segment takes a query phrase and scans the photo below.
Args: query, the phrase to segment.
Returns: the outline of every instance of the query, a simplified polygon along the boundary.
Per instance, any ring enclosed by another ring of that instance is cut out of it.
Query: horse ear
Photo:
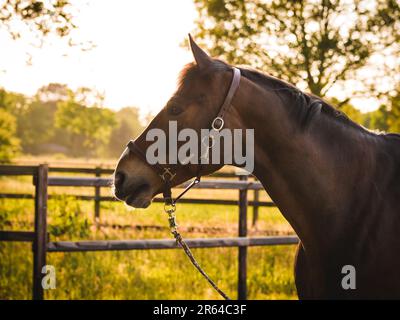
[[[205,68],[206,67],[212,63],[212,59],[198,46],[192,38],[190,34],[188,35],[191,49],[192,52],[197,65],[201,68]]]

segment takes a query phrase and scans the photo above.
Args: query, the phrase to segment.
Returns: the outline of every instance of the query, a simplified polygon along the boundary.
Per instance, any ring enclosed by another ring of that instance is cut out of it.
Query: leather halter
[[[175,200],[172,199],[171,192],[171,182],[176,175],[169,165],[163,165],[159,163],[153,164],[149,164],[147,161],[145,153],[142,148],[138,146],[138,137],[135,141],[131,140],[127,145],[128,149],[146,163],[150,165],[157,174],[159,175],[163,182],[164,186],[163,195],[165,204],[175,206],[175,203],[192,187],[200,182],[201,174],[201,165],[199,160],[197,176]],[[211,128],[218,132],[224,127],[224,115],[229,110],[233,98],[239,86],[241,74],[239,69],[232,67],[233,74],[229,89],[221,106],[217,115],[211,123]]]

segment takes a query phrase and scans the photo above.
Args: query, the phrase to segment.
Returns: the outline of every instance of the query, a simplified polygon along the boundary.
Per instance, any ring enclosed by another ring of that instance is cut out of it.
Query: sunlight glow
[[[78,28],[72,36],[75,41],[93,41],[97,47],[89,51],[82,51],[75,47],[69,47],[63,40],[55,39],[41,48],[31,47],[25,39],[14,42],[3,29],[0,33],[0,86],[12,91],[33,95],[38,88],[51,82],[65,83],[73,89],[84,86],[96,89],[105,94],[105,106],[116,109],[126,106],[136,106],[141,108],[142,113],[157,112],[165,103],[176,87],[176,79],[181,68],[193,59],[187,48],[182,48],[181,44],[189,32],[193,30],[196,13],[193,2],[177,0],[165,1],[160,0],[142,1],[119,0],[110,2],[105,0],[79,1],[75,0],[73,4],[78,6],[79,12],[76,17]],[[31,59],[27,56],[27,51],[32,55]],[[31,61],[31,65],[26,64]]]
[[[142,116],[148,113],[157,113],[164,105],[175,89],[177,76],[184,65],[194,59],[188,49],[181,46],[189,32],[195,28],[196,10],[193,1],[173,0],[166,1],[158,0],[141,1],[121,0],[111,1],[99,0],[71,0],[77,11],[75,20],[78,28],[71,33],[75,43],[93,42],[94,48],[90,50],[82,50],[77,47],[68,46],[68,42],[53,36],[40,48],[33,46],[35,39],[24,38],[15,42],[5,30],[0,29],[0,87],[31,96],[42,86],[54,82],[66,84],[74,90],[79,87],[87,87],[95,89],[105,96],[104,105],[115,110],[127,106],[135,106],[140,108]],[[376,109],[380,103],[375,99],[353,99],[353,104],[364,112]],[[347,88],[333,87],[329,94],[339,98],[352,87],[347,85]],[[273,51],[273,44],[268,50]]]

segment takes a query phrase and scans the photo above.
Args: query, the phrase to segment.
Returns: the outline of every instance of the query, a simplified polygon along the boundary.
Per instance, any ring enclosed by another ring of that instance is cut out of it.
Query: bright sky
[[[92,40],[98,46],[90,51],[83,52],[75,48],[70,48],[60,40],[54,40],[52,45],[46,45],[41,49],[32,48],[26,41],[12,41],[5,31],[0,32],[0,85],[8,90],[31,95],[40,87],[51,82],[65,83],[74,89],[80,86],[92,87],[104,93],[106,98],[105,105],[115,109],[127,106],[136,106],[141,108],[144,114],[148,111],[156,112],[162,107],[174,91],[178,74],[185,64],[192,61],[192,57],[187,48],[182,48],[180,45],[190,31],[194,29],[195,9],[192,1],[172,0],[165,1],[161,0],[137,1],[126,0],[110,1],[103,0],[81,1],[75,0],[80,10],[76,21],[79,28],[75,37],[76,41],[85,40]],[[27,65],[27,52],[32,53],[32,66]]]
[[[94,49],[84,52],[75,47],[68,47],[65,41],[56,38],[52,39],[41,49],[30,46],[26,40],[13,41],[4,30],[0,31],[0,86],[12,91],[33,95],[39,87],[52,82],[64,83],[73,89],[82,86],[94,88],[105,95],[105,106],[117,109],[126,106],[138,106],[144,115],[149,112],[155,113],[162,107],[174,91],[178,74],[184,65],[194,59],[187,48],[182,48],[181,44],[189,32],[195,28],[194,21],[197,15],[193,2],[188,0],[149,0],[143,1],[121,0],[108,1],[104,0],[71,0],[79,9],[76,19],[77,29],[73,35],[75,42],[92,40],[96,45]],[[352,102],[364,111],[368,111],[377,107],[376,101],[364,100]],[[27,51],[32,55],[31,65],[27,64]],[[334,94],[340,98],[342,90],[337,90]]]

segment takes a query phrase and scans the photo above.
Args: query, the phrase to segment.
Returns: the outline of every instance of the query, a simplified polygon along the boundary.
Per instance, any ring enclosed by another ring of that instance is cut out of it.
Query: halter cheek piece
[[[150,164],[147,161],[145,153],[139,145],[139,138],[134,141],[130,141],[127,146],[129,150],[140,158],[146,163],[148,163],[160,177],[164,185],[163,191],[164,203],[164,210],[168,215],[169,225],[172,233],[178,244],[180,244],[188,257],[196,268],[206,279],[210,284],[221,296],[227,300],[231,300],[213,281],[200,266],[190,250],[190,249],[178,231],[175,215],[176,206],[175,205],[180,198],[194,186],[200,182],[201,176],[201,161],[199,161],[196,177],[179,196],[172,200],[171,189],[171,182],[176,175],[176,172],[172,170],[170,166],[164,165],[158,163],[154,164]],[[236,92],[240,82],[241,73],[239,69],[233,67],[233,75],[229,89],[221,106],[217,115],[212,122],[211,125],[212,130],[219,132],[224,126],[224,115],[229,109],[233,97]],[[211,149],[214,144],[213,140],[211,147]],[[208,149],[210,147],[207,143]]]
[[[146,163],[149,164],[155,172],[159,175],[164,185],[163,194],[165,205],[174,207],[176,202],[191,188],[200,182],[201,176],[201,162],[199,161],[196,177],[179,196],[172,200],[171,187],[171,182],[176,175],[176,172],[172,170],[170,166],[158,163],[154,164],[150,164],[147,161],[145,153],[138,145],[138,140],[131,140],[127,145],[128,149]],[[224,128],[224,115],[230,108],[233,97],[236,92],[240,82],[241,73],[239,69],[232,67],[233,75],[229,89],[221,106],[217,115],[211,123],[211,128],[218,132]]]

